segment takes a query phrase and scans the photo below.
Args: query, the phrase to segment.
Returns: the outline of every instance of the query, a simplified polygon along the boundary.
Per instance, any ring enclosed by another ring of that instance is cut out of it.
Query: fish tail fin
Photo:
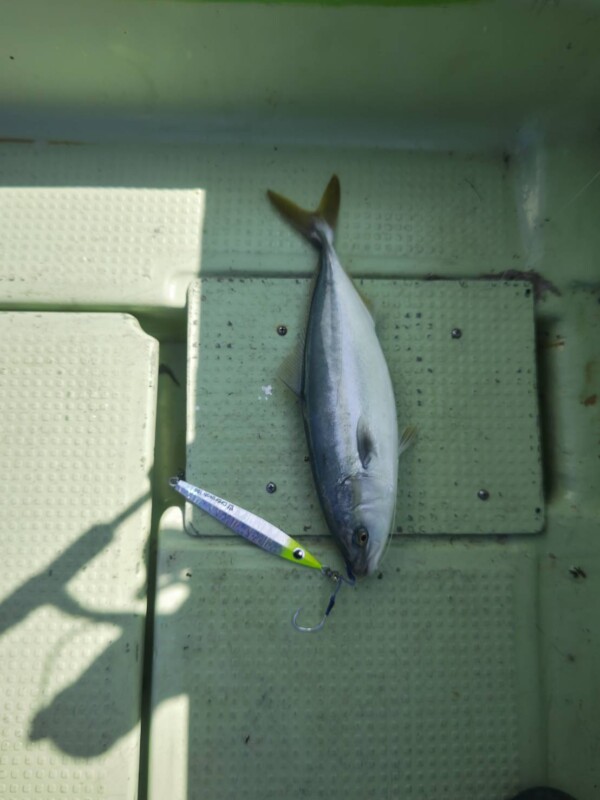
[[[316,218],[324,220],[333,232],[336,226],[339,212],[341,196],[341,190],[339,178],[334,174],[331,178],[323,194],[319,205],[316,212]]]
[[[339,211],[341,194],[339,178],[333,174],[324,192],[318,207],[315,211],[311,211],[303,209],[290,200],[268,189],[267,194],[272,204],[282,217],[311,242],[319,246],[324,235],[331,242],[336,224]]]

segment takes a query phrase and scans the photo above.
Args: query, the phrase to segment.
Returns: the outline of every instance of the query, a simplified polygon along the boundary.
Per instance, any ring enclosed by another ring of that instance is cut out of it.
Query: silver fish
[[[377,568],[392,531],[395,512],[399,455],[412,438],[414,431],[408,428],[399,444],[395,398],[389,372],[375,329],[371,314],[340,262],[333,245],[333,233],[340,205],[340,184],[336,175],[331,178],[316,212],[305,211],[284,197],[269,191],[268,196],[275,208],[316,247],[320,254],[318,272],[312,298],[297,381],[288,376],[283,379],[296,390],[303,402],[304,419],[315,483],[328,524],[341,549],[350,572],[357,577],[372,574]]]

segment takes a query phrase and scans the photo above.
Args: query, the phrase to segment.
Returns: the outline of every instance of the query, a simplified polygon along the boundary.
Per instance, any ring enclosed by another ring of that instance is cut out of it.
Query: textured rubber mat
[[[540,724],[535,625],[536,565],[527,546],[515,544],[453,545],[434,539],[393,543],[378,578],[362,581],[355,590],[343,588],[325,630],[315,635],[297,633],[290,623],[293,611],[303,605],[299,621],[314,625],[322,613],[332,586],[316,572],[298,569],[239,541],[194,539],[182,535],[180,511],[171,509],[163,520],[159,549],[151,763],[151,798],[185,798],[233,799],[243,796],[267,798],[447,798],[451,800],[502,800],[540,776],[543,734]],[[332,545],[315,541],[314,550],[325,562],[332,556]]]
[[[389,364],[397,400],[400,429],[411,423],[419,429],[417,444],[400,460],[397,533],[535,533],[544,525],[534,352],[533,302],[529,285],[518,283],[370,280],[357,280],[358,288],[373,302],[380,340]],[[310,291],[308,279],[205,279],[190,292],[187,480],[268,518],[294,536],[324,535],[327,531],[312,481],[300,406],[295,397],[276,376],[282,360],[294,348]],[[191,533],[228,534],[227,530],[198,510],[188,506],[186,520]],[[265,491],[268,483],[276,485],[275,493]]]
[[[145,591],[144,549],[150,525],[149,475],[152,465],[158,343],[143,333],[133,318],[123,315],[1,313],[0,318],[0,437],[3,455],[0,464],[0,509],[3,567],[0,578],[0,797],[135,798],[139,765],[139,726]]]

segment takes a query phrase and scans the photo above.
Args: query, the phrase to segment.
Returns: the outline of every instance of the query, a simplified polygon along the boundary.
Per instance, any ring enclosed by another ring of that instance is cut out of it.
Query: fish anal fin
[[[373,436],[369,428],[367,421],[361,416],[358,422],[356,434],[357,436],[357,447],[360,460],[364,469],[367,469],[373,457],[376,453],[376,448]]]
[[[417,426],[410,425],[405,427],[401,435],[398,446],[398,456],[400,456],[413,445],[417,437]]]

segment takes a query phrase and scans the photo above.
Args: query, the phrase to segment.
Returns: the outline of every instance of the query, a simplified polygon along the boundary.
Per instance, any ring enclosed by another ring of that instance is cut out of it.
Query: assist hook
[[[350,586],[354,586],[356,581],[354,577],[348,578],[344,577],[341,573],[328,567],[322,567],[321,571],[323,575],[333,580],[336,585],[330,597],[324,614],[321,620],[316,626],[308,627],[298,624],[297,619],[302,609],[301,606],[294,614],[292,620],[292,624],[297,631],[304,633],[314,633],[323,629],[325,623],[335,604],[336,597],[343,583],[345,583]]]

